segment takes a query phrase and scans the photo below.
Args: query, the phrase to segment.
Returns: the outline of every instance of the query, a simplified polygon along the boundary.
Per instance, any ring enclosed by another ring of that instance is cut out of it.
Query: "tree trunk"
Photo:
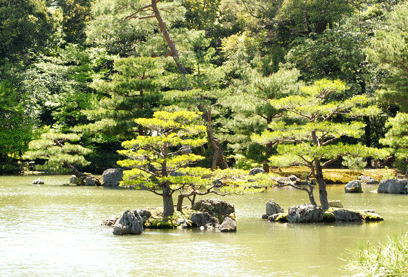
[[[72,174],[76,176],[77,177],[82,177],[87,176],[87,175],[77,170],[76,167],[71,164],[67,162],[64,162],[64,167],[70,169],[71,169]]]
[[[151,5],[154,15],[158,22],[162,33],[171,52],[170,53],[177,65],[180,71],[183,75],[187,74],[187,72],[185,68],[181,62],[176,48],[175,45],[170,36],[165,23],[162,18],[159,10],[157,6],[157,4],[158,0],[152,0],[152,4]]]
[[[174,207],[172,195],[171,190],[169,186],[169,184],[164,184],[163,187],[163,216],[166,217],[172,216],[174,213]]]
[[[213,155],[212,170],[216,170],[219,166],[220,169],[227,169],[228,165],[223,155],[221,144],[215,139],[212,127],[212,123],[211,112],[210,110],[204,108],[203,106],[199,105],[198,108],[203,114],[202,118],[206,121],[207,133],[210,143],[213,150]]]
[[[315,161],[315,175],[316,181],[319,187],[319,196],[321,205],[324,210],[326,210],[329,208],[329,204],[328,200],[327,195],[326,185],[324,181],[322,169],[320,162],[320,160],[316,158]]]

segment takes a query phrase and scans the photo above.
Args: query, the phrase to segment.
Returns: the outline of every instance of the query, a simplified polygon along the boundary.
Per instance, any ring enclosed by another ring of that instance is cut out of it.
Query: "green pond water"
[[[218,233],[211,231],[183,230],[146,230],[141,236],[114,236],[111,229],[100,225],[102,220],[113,215],[119,215],[128,209],[139,209],[161,205],[161,198],[148,192],[122,189],[116,190],[97,187],[73,187],[61,186],[68,181],[68,176],[41,176],[46,185],[39,186],[30,184],[36,177],[30,176],[8,177],[0,176],[0,276],[282,276],[352,276],[353,272],[345,268],[350,249],[357,249],[360,243],[386,243],[388,236],[405,234],[408,226],[408,195],[391,195],[372,193],[378,186],[363,186],[364,194],[345,194],[343,186],[328,186],[329,200],[341,200],[346,208],[375,210],[385,218],[385,222],[362,224],[281,224],[270,223],[261,219],[267,200],[271,199],[278,203],[286,210],[289,206],[308,202],[307,194],[303,191],[286,188],[269,189],[266,193],[239,196],[235,194],[221,198],[236,205],[237,233]]]

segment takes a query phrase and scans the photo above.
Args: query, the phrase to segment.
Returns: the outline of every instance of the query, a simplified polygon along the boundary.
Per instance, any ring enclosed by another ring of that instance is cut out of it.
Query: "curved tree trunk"
[[[223,155],[223,153],[221,145],[216,139],[214,136],[214,133],[212,128],[212,124],[211,111],[199,105],[198,108],[203,114],[202,118],[206,121],[207,133],[210,143],[213,150],[213,155],[212,170],[216,170],[219,166],[220,169],[227,169],[228,165]]]
[[[167,44],[170,49],[170,54],[173,58],[180,71],[183,75],[187,74],[187,72],[184,66],[180,61],[179,55],[174,43],[171,38],[168,31],[165,23],[162,18],[159,10],[156,3],[160,1],[156,0],[152,0],[151,8],[152,8],[154,16],[157,20],[159,24],[160,28],[161,31],[165,39]]]
[[[87,176],[87,175],[77,170],[76,167],[71,164],[67,162],[64,162],[64,167],[70,169],[73,175],[74,175],[78,178],[79,177],[83,177]]]

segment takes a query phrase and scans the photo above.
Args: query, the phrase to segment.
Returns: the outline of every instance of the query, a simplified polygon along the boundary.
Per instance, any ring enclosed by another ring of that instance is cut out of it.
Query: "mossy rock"
[[[188,226],[190,221],[190,215],[193,211],[185,207],[182,212],[176,211],[174,212],[173,216],[164,218],[163,215],[163,208],[156,208],[154,209],[147,209],[152,215],[144,222],[144,228],[157,229],[173,229],[178,227],[185,222]]]
[[[288,213],[278,213],[278,217],[276,218],[276,222],[283,223],[289,222],[288,221]]]
[[[164,218],[160,218],[162,219],[149,219],[144,223],[144,227],[146,228],[159,229],[173,229],[177,227],[176,222],[170,219]]]
[[[336,221],[335,216],[333,212],[329,210],[326,210],[323,215],[323,222],[334,222]]]
[[[381,216],[375,213],[371,212],[362,212],[363,219],[367,222],[375,222],[384,221],[384,218]]]

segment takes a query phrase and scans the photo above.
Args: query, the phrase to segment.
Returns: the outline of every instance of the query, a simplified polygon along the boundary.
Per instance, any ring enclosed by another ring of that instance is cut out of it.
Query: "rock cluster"
[[[199,228],[203,230],[214,230],[222,232],[235,232],[237,229],[235,218],[235,210],[234,205],[217,199],[206,199],[198,201],[194,206],[194,209],[188,217],[182,217],[177,219],[171,218],[165,218],[158,216],[159,213],[153,216],[151,211],[147,210],[141,210],[127,211],[120,217],[111,217],[104,220],[101,225],[113,227],[113,232],[115,235],[132,234],[140,234],[143,232],[143,228],[174,228],[178,227],[183,228]]]
[[[321,207],[308,204],[293,206],[289,207],[288,212],[284,213],[282,209],[279,213],[277,209],[273,210],[269,207],[274,206],[281,207],[276,203],[270,200],[267,203],[267,209],[275,214],[269,215],[265,214],[261,217],[271,222],[307,223],[326,222],[353,222],[360,223],[366,221],[380,221],[385,220],[373,211],[354,211],[343,209],[340,201],[332,201],[342,207],[336,208],[332,207],[325,211]]]

